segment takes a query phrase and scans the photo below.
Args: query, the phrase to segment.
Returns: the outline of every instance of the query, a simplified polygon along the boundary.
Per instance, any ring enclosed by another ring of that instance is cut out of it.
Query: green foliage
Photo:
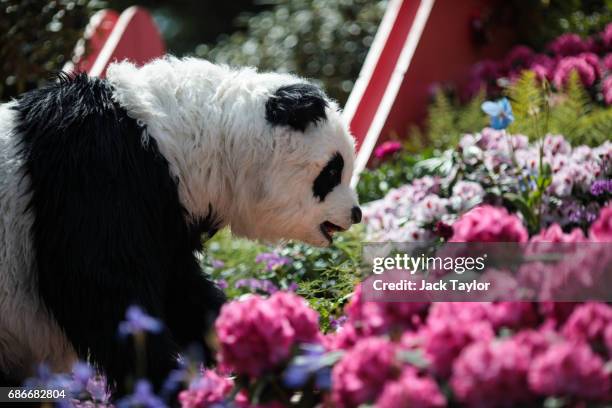
[[[371,170],[367,169],[361,173],[359,182],[356,188],[360,203],[365,203],[379,199],[385,196],[391,189],[408,183],[414,179],[425,175],[426,171],[420,167],[414,167],[421,161],[432,157],[434,153],[433,149],[428,149],[418,154],[413,154],[406,150],[398,153],[390,160],[386,161],[376,168]]]
[[[196,55],[221,63],[255,66],[262,70],[268,70],[292,72],[322,82],[329,95],[343,103],[351,90],[373,39],[387,2],[383,0],[374,1],[362,0],[279,0],[274,2],[274,6],[257,14],[244,14],[238,21],[243,30],[221,38],[217,44],[209,47],[201,46],[196,49]]]
[[[53,73],[59,71],[70,58],[77,41],[81,36],[90,16],[101,4],[96,0],[59,0],[55,1],[41,0],[0,0],[0,100],[4,101],[25,91],[36,87],[51,77]]]
[[[577,74],[573,73],[565,89],[560,92],[552,92],[548,84],[537,82],[534,72],[524,71],[519,80],[506,91],[512,102],[515,121],[508,129],[510,133],[518,133],[530,135],[534,140],[548,133],[557,134],[562,134],[574,145],[586,144],[593,146],[598,145],[609,139],[612,134],[612,108],[599,106],[591,101]]]
[[[327,327],[330,318],[339,314],[344,303],[352,291],[359,278],[358,270],[361,252],[362,229],[355,225],[351,230],[336,235],[332,246],[328,248],[318,248],[295,242],[290,242],[278,248],[274,248],[249,240],[232,237],[230,231],[226,229],[221,231],[207,243],[202,260],[203,270],[214,279],[226,281],[228,286],[225,292],[230,299],[253,291],[248,288],[235,288],[236,282],[242,279],[255,278],[261,280],[268,280],[281,289],[289,289],[294,282],[298,284],[297,292],[306,298],[320,314],[322,327]],[[268,271],[264,264],[254,261],[258,254],[271,251],[290,259],[290,263]],[[213,267],[213,260],[222,261],[225,266]]]
[[[508,0],[500,3],[490,24],[506,23],[510,25],[517,36],[517,42],[527,44],[537,49],[541,49],[553,39],[566,32],[572,32],[584,36],[591,35],[602,30],[612,19],[612,0]]]
[[[512,102],[512,108],[515,118],[515,120],[508,129],[510,133],[518,133],[531,135],[532,139],[539,139],[546,130],[546,122],[542,119],[544,111],[548,111],[545,104],[546,100],[543,90],[537,84],[535,73],[531,71],[524,71],[520,78],[507,91],[509,97]]]
[[[460,104],[456,99],[446,94],[442,91],[438,91],[435,96],[433,102],[428,109],[428,114],[425,126],[426,131],[424,135],[419,134],[419,132],[412,131],[409,136],[409,140],[424,139],[427,144],[439,149],[444,149],[455,145],[463,134],[479,130],[486,125],[486,118],[482,113],[480,106],[484,100],[484,92],[480,92],[477,96],[468,103],[464,105]]]
[[[271,6],[266,2],[250,0],[215,1],[190,0],[170,1],[147,0],[107,0],[109,8],[120,11],[134,5],[145,7],[150,11],[165,41],[168,53],[179,56],[192,53],[199,45],[214,42],[221,33],[230,33],[236,30],[235,23],[236,18],[242,13],[249,12],[255,13]]]

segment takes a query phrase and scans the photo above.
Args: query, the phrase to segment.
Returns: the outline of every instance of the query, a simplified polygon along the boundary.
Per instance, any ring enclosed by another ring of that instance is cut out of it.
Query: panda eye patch
[[[341,180],[344,163],[343,157],[337,152],[329,161],[321,171],[314,181],[313,188],[314,196],[323,201],[327,195],[338,185],[341,183]]]

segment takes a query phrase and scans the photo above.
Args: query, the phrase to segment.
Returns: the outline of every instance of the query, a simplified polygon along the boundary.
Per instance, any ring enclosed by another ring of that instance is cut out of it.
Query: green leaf
[[[429,365],[427,361],[424,357],[422,351],[418,350],[405,350],[398,352],[397,356],[400,361],[410,364],[418,368],[425,368]]]

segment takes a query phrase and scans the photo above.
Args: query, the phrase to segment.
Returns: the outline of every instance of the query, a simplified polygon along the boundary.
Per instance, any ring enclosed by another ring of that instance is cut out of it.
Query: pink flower
[[[292,346],[297,342],[316,342],[320,339],[317,313],[309,307],[303,299],[291,292],[277,292],[268,299],[257,296],[251,296],[244,300],[231,302],[223,306],[219,317],[216,322],[216,329],[220,345],[220,356],[221,364],[224,368],[237,373],[257,376],[272,369],[289,355]]]
[[[539,320],[533,304],[528,302],[499,302],[492,305],[493,306],[490,317],[492,326],[496,329],[499,329],[504,327],[514,329],[516,329],[535,326]]]
[[[601,242],[612,242],[612,205],[609,205],[601,210],[598,218],[591,226],[589,233],[590,238],[594,241]]]
[[[552,224],[548,229],[544,229],[530,239],[530,242],[537,243],[541,242],[550,243],[564,243],[583,242],[587,240],[584,234],[579,228],[576,228],[569,233],[568,234],[564,233],[560,226],[557,224]]]
[[[588,50],[588,43],[584,41],[579,35],[572,33],[568,33],[560,36],[551,42],[548,47],[552,52],[558,55],[563,56],[570,56],[575,55]]]
[[[512,337],[512,341],[517,345],[521,347],[525,347],[532,359],[542,354],[559,338],[558,334],[549,328],[543,328],[539,330],[528,329],[520,331]]]
[[[534,401],[534,396],[528,389],[527,375],[531,359],[531,353],[528,347],[511,339],[499,341],[479,341],[467,347],[456,360],[453,367],[453,374],[450,381],[454,393],[458,400],[464,403],[469,407],[509,407],[522,406]]]
[[[181,391],[178,398],[182,408],[206,408],[212,406],[216,403],[221,403],[229,394],[233,386],[232,381],[225,377],[220,376],[215,372],[211,370],[205,370],[200,378],[190,385],[188,390]]]
[[[251,404],[249,401],[249,395],[245,390],[241,390],[236,396],[234,403],[237,408],[286,408],[286,405],[278,401],[273,400],[264,403],[256,404]],[[220,405],[219,408],[226,406],[224,405]],[[215,405],[210,408],[216,408]],[[235,405],[228,405],[232,407]]]
[[[295,339],[295,331],[290,322],[284,315],[284,311],[272,302],[266,300],[258,296],[251,296],[244,300],[230,302],[224,305],[216,322],[216,330],[220,346],[220,362],[223,367],[236,373],[257,376],[272,369],[279,363],[289,356],[290,351]]]
[[[396,346],[392,343],[381,338],[366,338],[358,342],[355,347],[346,353],[341,360],[332,370],[332,399],[336,407],[355,407],[365,403],[373,402],[378,396],[387,381],[396,379],[399,373],[399,366],[396,360]]]
[[[275,308],[288,320],[295,333],[295,340],[299,342],[315,342],[319,335],[318,314],[314,310],[310,308],[306,301],[301,297],[291,292],[276,292],[268,300],[272,305]]]
[[[490,324],[493,329],[499,329],[503,327],[512,328],[518,328],[528,326],[532,326],[536,323],[537,317],[536,312],[532,304],[527,302],[499,302],[495,303],[485,302],[471,302],[467,303],[457,302],[443,302],[432,305],[428,319],[443,319],[459,321],[466,325],[481,322],[486,322]]]
[[[604,100],[607,105],[612,105],[612,75],[608,75],[603,82],[603,90]]]
[[[592,345],[595,350],[606,348],[609,356],[612,357],[612,342],[608,342],[606,338],[606,334],[607,329],[612,328],[612,306],[602,303],[586,303],[577,307],[571,315],[565,324],[562,331],[564,336],[571,340],[581,341],[585,341]]]
[[[428,303],[412,302],[364,302],[362,299],[362,286],[358,285],[350,301],[345,308],[345,312],[352,324],[359,326],[361,333],[367,336],[384,334],[397,329],[410,329],[418,326],[421,320],[420,315],[428,308]]]
[[[420,320],[419,314],[428,308],[428,303],[412,302],[364,302],[362,305],[362,326],[363,330],[366,335],[375,335],[387,333],[396,329],[409,329],[413,328],[419,324]]]
[[[352,348],[358,341],[362,334],[357,330],[353,324],[349,322],[344,324],[336,333],[330,334],[323,337],[322,342],[325,348],[329,350],[346,350]]]
[[[482,339],[491,339],[495,336],[491,326],[487,321],[474,321],[471,323],[450,317],[446,318],[438,318],[429,316],[427,324],[416,333],[407,332],[402,338],[402,345],[409,349],[419,347],[423,350],[426,360],[430,363],[429,369],[433,374],[442,378],[446,378],[450,375],[453,362],[463,348],[474,341]]]
[[[509,214],[505,208],[494,207],[489,205],[484,205],[475,208],[464,214],[453,225],[453,229],[454,233],[449,242],[526,242],[528,237],[528,233],[519,219],[514,215]]]
[[[612,53],[608,54],[603,58],[603,65],[604,69],[608,71],[612,71]]]
[[[509,51],[504,60],[505,65],[509,69],[524,68],[528,66],[534,56],[534,52],[530,47],[519,45],[514,47]]]
[[[541,302],[538,305],[539,312],[548,320],[548,322],[553,324],[553,327],[557,327],[563,324],[571,314],[578,303],[574,302],[558,302],[547,301]]]
[[[531,61],[529,67],[530,70],[535,72],[538,79],[543,80],[551,80],[553,76],[553,72],[556,64],[555,60],[543,54],[537,54]]]
[[[471,71],[469,80],[465,90],[465,97],[470,98],[477,94],[483,87],[488,94],[497,87],[496,82],[499,77],[505,74],[504,69],[499,62],[489,60],[483,60],[473,66]]]
[[[557,65],[553,78],[553,82],[558,89],[563,88],[567,83],[573,70],[577,72],[582,83],[584,85],[588,87],[592,86],[598,76],[594,68],[589,64],[585,58],[581,57],[564,57]]]
[[[543,149],[546,156],[566,155],[570,154],[571,150],[571,146],[569,142],[561,135],[547,134],[544,139],[543,145]]]
[[[581,58],[590,65],[593,69],[596,75],[596,77],[600,77],[601,75],[600,60],[598,56],[594,53],[590,52],[586,52],[579,54],[578,57]]]
[[[604,46],[607,51],[611,51],[612,49],[612,23],[609,23],[601,34],[602,41]]]
[[[345,306],[344,311],[348,318],[350,322],[356,322],[362,320],[362,306],[363,300],[362,285],[358,284],[354,289],[353,293],[349,301]]]
[[[374,153],[376,158],[382,159],[388,156],[401,150],[403,145],[398,141],[386,141],[376,148]]]
[[[400,407],[423,408],[437,408],[446,406],[446,400],[436,383],[432,378],[419,376],[414,369],[406,368],[398,380],[386,384],[382,392],[375,405],[378,408],[395,408]]]
[[[591,351],[590,347],[584,343],[565,342],[552,345],[549,349],[534,360],[529,370],[528,377],[529,384],[532,390],[542,395],[566,396],[582,398],[593,400],[603,400],[608,397],[610,390],[610,378],[605,369],[603,360]]]

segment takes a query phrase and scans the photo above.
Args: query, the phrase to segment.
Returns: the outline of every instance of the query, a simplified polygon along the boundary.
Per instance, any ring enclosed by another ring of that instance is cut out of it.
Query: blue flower
[[[80,362],[75,363],[72,370],[74,379],[85,386],[94,373],[90,365],[84,362]]]
[[[88,381],[86,389],[87,390],[94,402],[107,403],[111,397],[107,384],[106,378],[102,376],[96,376]]]
[[[145,380],[139,380],[136,384],[134,393],[120,400],[117,405],[118,408],[129,408],[133,407],[150,408],[165,408],[166,406],[160,398],[153,393],[151,384]]]
[[[188,377],[188,373],[186,367],[179,367],[179,368],[172,370],[167,377],[162,385],[162,389],[160,393],[161,396],[167,399],[180,387],[182,383],[186,382]]]
[[[321,345],[307,345],[305,344],[300,347],[304,353],[295,357],[284,372],[283,377],[284,384],[290,388],[299,388],[306,384],[310,378],[314,378],[315,386],[321,390],[327,390],[331,388],[331,369],[330,365],[334,360],[334,356],[329,355]]]
[[[146,314],[139,306],[130,306],[126,313],[126,320],[121,322],[119,326],[119,332],[121,336],[133,335],[133,334],[145,332],[158,333],[162,330],[162,325],[161,321]]]
[[[490,123],[492,128],[499,130],[507,128],[514,120],[511,104],[507,98],[503,98],[495,102],[491,101],[486,101],[481,105],[481,109],[490,117]]]

